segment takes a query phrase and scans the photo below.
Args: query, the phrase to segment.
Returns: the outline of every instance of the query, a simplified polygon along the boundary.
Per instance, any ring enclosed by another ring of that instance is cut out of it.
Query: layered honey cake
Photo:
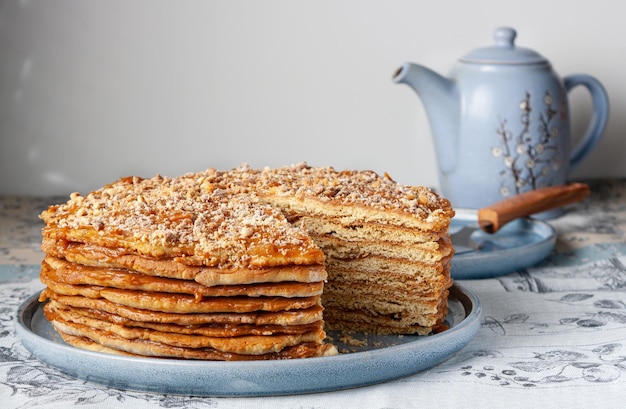
[[[447,313],[450,262],[453,252],[447,227],[453,214],[449,202],[426,188],[400,185],[387,176],[367,171],[339,171],[300,164],[273,169],[254,170],[246,165],[227,171],[212,169],[171,178],[159,176],[148,179],[134,177],[124,178],[84,196],[73,193],[66,204],[52,206],[44,212],[42,282],[47,286],[40,297],[48,320],[67,343],[85,349],[131,355],[197,359],[227,360],[299,358],[337,354],[337,349],[325,341],[326,329],[391,334],[427,334],[440,328]]]

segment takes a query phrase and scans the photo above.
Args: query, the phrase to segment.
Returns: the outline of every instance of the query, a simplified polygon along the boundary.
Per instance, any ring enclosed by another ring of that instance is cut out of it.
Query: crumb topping
[[[350,170],[338,171],[331,167],[313,167],[304,162],[298,164],[276,168],[253,169],[246,164],[229,171],[217,171],[213,169],[200,173],[211,179],[210,183],[242,192],[316,199],[326,202],[336,202],[346,205],[358,205],[383,210],[396,210],[422,218],[427,218],[435,212],[441,213],[442,217],[452,217],[454,213],[448,200],[441,197],[427,187],[406,185],[394,181],[388,174],[380,175],[372,171],[358,171]]]
[[[285,255],[291,251],[303,253],[321,252],[302,230],[291,225],[281,212],[259,199],[260,194],[316,198],[322,201],[335,201],[387,210],[392,209],[409,213],[422,218],[445,216],[449,217],[453,214],[449,202],[426,188],[398,184],[387,175],[382,176],[370,171],[336,171],[332,168],[315,168],[303,163],[282,168],[257,170],[246,165],[227,171],[212,169],[171,178],[158,175],[152,178],[126,177],[84,196],[74,192],[67,203],[50,207],[40,215],[50,228],[95,230],[101,236],[127,238],[155,247],[176,249],[205,259],[204,264],[235,267],[250,266],[255,257],[262,257],[275,252]]]
[[[381,176],[372,171],[355,171],[351,170],[337,171],[331,167],[312,167],[303,162],[296,165],[274,169],[264,169],[259,178],[259,188],[270,189],[271,193],[286,196],[313,197],[323,201],[337,201],[342,204],[353,205],[359,205],[384,210],[398,210],[421,217],[426,217],[435,210],[451,211],[450,203],[425,187],[404,185],[396,182],[387,174]]]

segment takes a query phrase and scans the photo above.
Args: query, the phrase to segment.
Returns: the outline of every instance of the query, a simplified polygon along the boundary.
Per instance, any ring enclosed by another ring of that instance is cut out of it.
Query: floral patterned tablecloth
[[[5,408],[111,408],[132,406],[136,408],[335,408],[524,407],[579,407],[617,408],[626,407],[626,180],[591,180],[592,195],[583,202],[566,207],[565,215],[550,221],[558,233],[556,246],[551,256],[534,267],[493,279],[462,281],[462,285],[477,294],[483,308],[481,328],[475,338],[463,349],[439,365],[410,377],[382,384],[342,391],[305,395],[253,398],[225,398],[166,395],[119,390],[75,379],[40,362],[23,347],[13,330],[17,307],[28,297],[44,287],[38,280],[38,267],[42,254],[39,248],[41,223],[37,216],[49,204],[66,201],[60,198],[0,197],[0,407]]]

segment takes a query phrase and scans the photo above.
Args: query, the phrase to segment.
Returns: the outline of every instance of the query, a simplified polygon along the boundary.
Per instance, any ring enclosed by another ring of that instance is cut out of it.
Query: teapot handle
[[[564,87],[567,93],[577,86],[581,85],[588,89],[592,97],[593,113],[586,131],[582,138],[572,150],[569,167],[570,172],[574,168],[591,152],[592,148],[596,145],[605,129],[608,119],[609,107],[608,94],[600,82],[595,78],[591,76],[583,74],[575,74],[563,78]]]

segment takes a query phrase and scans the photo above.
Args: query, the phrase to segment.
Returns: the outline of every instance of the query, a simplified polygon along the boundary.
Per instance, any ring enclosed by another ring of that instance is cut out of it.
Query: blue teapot
[[[504,27],[494,30],[494,46],[476,49],[459,59],[448,78],[420,65],[406,62],[393,76],[394,82],[408,84],[422,99],[434,139],[441,194],[450,200],[454,207],[480,208],[520,193],[538,188],[564,184],[569,173],[590,153],[601,137],[608,119],[608,96],[601,83],[589,75],[578,74],[565,77],[561,80],[544,57],[529,49],[518,47],[514,44],[516,33],[513,28]],[[567,94],[580,84],[591,93],[593,113],[585,133],[574,145],[572,139]]]

